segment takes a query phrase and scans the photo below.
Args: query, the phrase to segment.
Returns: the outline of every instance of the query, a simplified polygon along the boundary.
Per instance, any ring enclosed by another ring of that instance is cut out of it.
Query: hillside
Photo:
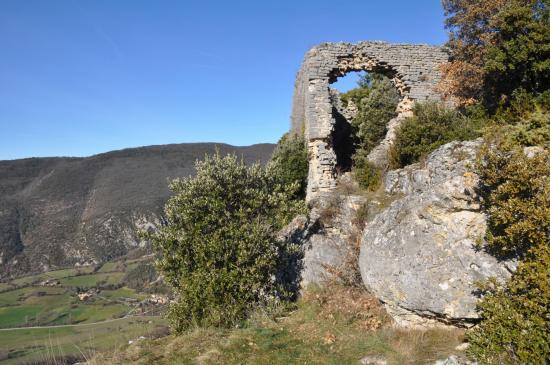
[[[264,163],[270,158],[274,145],[262,144],[244,147],[236,147],[224,144],[198,143],[141,147],[110,152],[84,158],[33,158],[0,162],[0,279],[9,275],[48,270],[56,267],[85,263],[91,261],[105,261],[123,254],[140,245],[135,235],[135,228],[160,222],[162,207],[170,193],[167,185],[168,179],[194,174],[194,161],[218,149],[223,154],[233,152],[242,157],[248,163],[259,161]]]

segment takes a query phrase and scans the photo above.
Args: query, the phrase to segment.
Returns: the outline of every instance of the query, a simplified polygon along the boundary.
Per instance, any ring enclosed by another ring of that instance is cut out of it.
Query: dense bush
[[[282,183],[288,185],[298,183],[298,188],[295,195],[296,198],[301,199],[305,198],[308,174],[308,160],[306,143],[303,137],[303,133],[295,133],[289,132],[282,137],[279,141],[268,166],[271,172],[275,177],[279,178]]]
[[[353,174],[356,181],[364,188],[371,190],[377,189],[383,172],[368,161],[367,156],[384,138],[387,132],[387,123],[397,115],[396,110],[400,97],[397,90],[388,77],[377,73],[367,73],[361,77],[358,83],[359,87],[341,95],[344,106],[352,102],[357,108],[357,113],[351,122],[354,137],[355,151],[352,158],[353,164]]]
[[[372,191],[376,190],[380,186],[383,174],[383,170],[372,163],[367,159],[367,154],[365,150],[360,150],[355,153],[353,160],[354,162],[353,177],[362,188]]]
[[[293,199],[299,184],[286,185],[258,164],[247,166],[234,155],[222,156],[216,154],[196,163],[196,176],[172,181],[170,185],[173,195],[166,204],[165,211],[167,222],[158,232],[148,235],[160,255],[157,266],[168,284],[172,285],[178,301],[171,306],[169,313],[172,327],[178,334],[193,324],[201,325],[230,326],[245,318],[253,307],[285,296],[282,286],[276,280],[279,268],[289,248],[275,238],[275,233],[302,209],[302,202]]]
[[[485,296],[479,304],[478,309],[483,320],[477,327],[468,333],[468,339],[471,345],[468,351],[477,358],[481,364],[544,364],[550,357],[550,349],[548,339],[550,318],[548,318],[548,303],[550,303],[550,288],[548,281],[550,274],[550,251],[547,243],[530,249],[526,260],[520,263],[511,280],[503,286],[493,282],[485,283],[482,287]]]
[[[458,140],[469,140],[477,138],[481,135],[481,130],[486,121],[483,116],[476,115],[472,112],[468,113],[446,107],[440,104],[432,102],[425,103],[417,103],[414,108],[414,115],[404,120],[397,131],[395,140],[390,155],[390,167],[395,168],[402,167],[418,161],[428,154],[444,144]]]
[[[397,90],[389,78],[377,73],[366,74],[361,77],[358,83],[359,88],[350,91],[342,95],[342,99],[345,104],[351,100],[356,106],[358,111],[351,123],[357,140],[356,145],[356,150],[361,150],[367,154],[375,147],[376,147],[385,136],[389,120],[397,115],[396,110],[400,97]]]
[[[550,154],[548,150],[550,139],[550,115],[537,111],[520,124],[504,126],[493,130],[487,137],[486,144],[482,151],[478,168],[482,183],[482,195],[488,218],[488,226],[485,247],[498,257],[507,258],[512,257],[521,259],[518,269],[507,283],[488,282],[480,286],[485,295],[479,306],[483,320],[477,328],[469,333],[470,351],[482,364],[515,364],[519,363],[542,364],[550,358],[548,306],[550,302],[550,219]],[[524,150],[524,146],[540,146],[528,157]]]

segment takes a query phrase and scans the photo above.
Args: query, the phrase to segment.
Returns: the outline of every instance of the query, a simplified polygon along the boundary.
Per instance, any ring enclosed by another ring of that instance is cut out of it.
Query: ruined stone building
[[[329,85],[348,72],[357,71],[366,71],[379,72],[390,78],[402,97],[398,107],[398,116],[389,122],[386,138],[369,156],[369,160],[379,165],[385,163],[387,152],[400,121],[411,112],[414,101],[440,100],[435,88],[440,78],[439,66],[448,60],[448,56],[444,48],[436,46],[400,44],[390,44],[382,42],[362,42],[357,44],[343,43],[325,43],[313,48],[306,54],[296,79],[292,113],[292,129],[297,132],[303,131],[308,144],[309,156],[308,200],[315,193],[333,190],[336,185],[336,179],[338,172],[346,169],[345,162],[351,156],[345,156],[349,142],[349,123],[345,122],[345,112],[339,110],[337,97]]]

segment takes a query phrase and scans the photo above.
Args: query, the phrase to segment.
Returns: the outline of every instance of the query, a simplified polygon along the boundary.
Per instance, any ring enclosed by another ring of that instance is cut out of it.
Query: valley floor
[[[154,302],[151,294],[127,287],[127,281],[135,280],[130,273],[139,272],[141,267],[148,264],[147,257],[137,259],[121,259],[94,267],[68,268],[20,278],[7,282],[0,283],[0,365],[17,364],[39,364],[43,365],[71,363],[93,357],[98,351],[108,351],[143,336],[158,337],[167,333],[166,321],[161,315],[165,306]]]

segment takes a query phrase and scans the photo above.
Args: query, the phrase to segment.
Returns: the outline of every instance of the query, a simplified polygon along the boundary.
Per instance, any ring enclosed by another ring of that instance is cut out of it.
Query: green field
[[[69,287],[79,287],[83,288],[110,285],[115,285],[120,284],[124,274],[123,272],[113,272],[111,273],[103,273],[91,274],[76,276],[71,276],[60,279],[62,286]]]
[[[165,321],[158,317],[141,317],[137,318],[127,318],[99,324],[55,328],[10,330],[0,330],[0,353],[9,354],[10,358],[6,360],[0,361],[1,365],[16,364],[23,364],[38,359],[52,359],[72,355],[82,359],[89,358],[95,353],[127,344],[129,340],[135,340],[140,336],[148,336],[165,326]]]
[[[120,260],[107,263],[100,267],[69,268],[18,278],[9,282],[0,283],[0,336],[0,360],[9,354],[9,359],[0,361],[0,365],[24,363],[40,359],[70,355],[87,356],[97,350],[108,349],[145,334],[164,324],[164,320],[159,317],[142,317],[134,316],[142,310],[138,303],[151,295],[123,286],[128,269],[139,265],[139,260],[133,260],[129,263]],[[84,300],[79,299],[78,293],[88,292],[92,295]],[[18,327],[38,327],[69,325],[73,327],[27,328],[16,329]],[[43,282],[49,279],[54,279],[53,286],[43,286]],[[159,313],[159,307],[154,310]]]

